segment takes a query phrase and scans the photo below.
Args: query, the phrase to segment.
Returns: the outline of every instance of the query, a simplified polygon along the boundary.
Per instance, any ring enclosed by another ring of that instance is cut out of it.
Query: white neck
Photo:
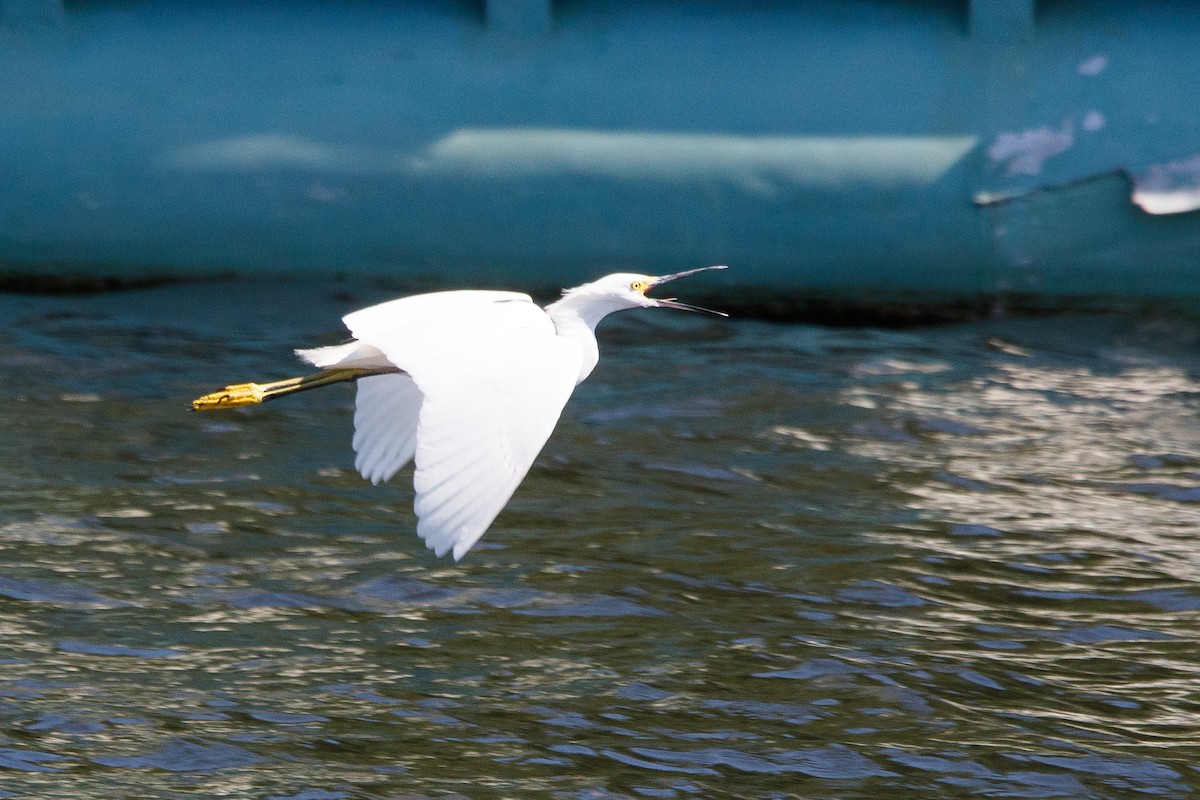
[[[580,345],[583,356],[582,364],[577,383],[582,383],[594,369],[599,359],[599,349],[595,334],[595,329],[599,322],[608,314],[626,307],[615,301],[606,302],[602,299],[582,292],[575,292],[567,294],[559,300],[545,307],[546,312],[555,325],[558,335],[574,341]]]

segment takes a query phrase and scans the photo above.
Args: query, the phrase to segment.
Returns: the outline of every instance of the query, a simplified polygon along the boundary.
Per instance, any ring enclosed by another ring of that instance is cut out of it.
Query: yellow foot
[[[199,411],[230,408],[262,403],[264,399],[264,392],[263,387],[255,383],[246,383],[227,386],[220,390],[193,400],[192,405],[193,410]]]

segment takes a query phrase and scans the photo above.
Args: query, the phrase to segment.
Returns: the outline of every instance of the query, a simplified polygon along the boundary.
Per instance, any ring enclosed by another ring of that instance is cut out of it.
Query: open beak
[[[678,309],[694,312],[705,313],[726,317],[726,313],[679,302],[674,298],[651,298],[658,307]],[[654,278],[647,287],[647,291],[668,282],[684,277],[711,270],[722,270],[728,268],[724,265],[711,266],[693,269]]]

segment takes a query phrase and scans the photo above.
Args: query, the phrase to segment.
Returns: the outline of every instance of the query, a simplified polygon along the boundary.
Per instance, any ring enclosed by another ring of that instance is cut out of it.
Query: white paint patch
[[[270,133],[252,135],[205,141],[179,148],[166,156],[165,163],[174,168],[201,171],[253,171],[294,168],[354,173],[374,170],[381,154],[370,149],[326,144],[297,136]]]
[[[1090,57],[1079,63],[1077,67],[1077,71],[1079,75],[1089,77],[1098,75],[1107,68],[1110,58],[1106,55],[1098,54]]]
[[[322,182],[318,181],[309,185],[305,193],[307,198],[313,201],[323,203],[338,203],[348,199],[348,191],[339,187],[330,186]]]
[[[325,143],[295,136],[264,134],[203,141],[166,153],[160,162],[166,167],[185,171],[250,172],[294,170],[320,173],[329,178],[309,190],[309,199],[329,203],[342,199],[334,179],[339,175],[376,173],[459,178],[466,176],[499,180],[598,177],[626,180],[679,181],[728,181],[757,196],[775,193],[782,186],[897,186],[932,183],[961,161],[978,141],[970,136],[893,137],[767,137],[547,128],[460,128],[415,150],[389,150]]]
[[[1161,215],[1181,213],[1200,210],[1200,152],[1189,158],[1163,164],[1155,164],[1132,176],[1135,187],[1132,196],[1132,201],[1149,214]]]
[[[1101,112],[1094,110],[1089,110],[1084,116],[1081,125],[1084,131],[1091,133],[1096,132],[1105,127],[1106,123],[1106,117]]]
[[[1025,175],[1035,176],[1040,174],[1044,161],[1069,149],[1075,141],[1071,120],[1064,120],[1059,130],[1043,127],[1021,131],[999,133],[986,152],[994,167],[1003,168],[1008,176]]]

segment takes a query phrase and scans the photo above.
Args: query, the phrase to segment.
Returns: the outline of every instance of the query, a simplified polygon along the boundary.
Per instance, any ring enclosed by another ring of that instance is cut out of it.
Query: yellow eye
[[[630,288],[635,291],[642,291],[646,287],[646,283],[643,281],[636,281],[630,284]]]

